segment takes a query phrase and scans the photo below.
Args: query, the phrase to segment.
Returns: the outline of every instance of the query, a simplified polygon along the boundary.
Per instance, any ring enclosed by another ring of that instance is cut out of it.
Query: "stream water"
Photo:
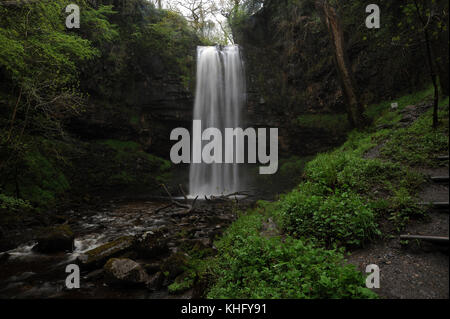
[[[164,288],[157,291],[151,291],[145,288],[123,289],[119,287],[109,286],[102,281],[95,278],[102,269],[91,270],[81,269],[81,289],[68,290],[65,285],[66,274],[65,269],[66,265],[73,263],[78,264],[77,257],[90,250],[124,236],[137,236],[146,232],[164,229],[168,243],[169,251],[166,257],[178,251],[181,244],[188,242],[206,242],[212,245],[211,239],[224,229],[234,218],[232,210],[200,202],[198,213],[193,213],[187,216],[180,216],[176,209],[157,211],[168,203],[145,201],[133,202],[110,203],[103,208],[94,210],[68,211],[67,215],[70,219],[70,225],[75,234],[74,248],[72,252],[48,254],[37,253],[33,248],[37,243],[33,240],[25,241],[16,248],[6,252],[9,257],[4,261],[0,262],[0,298],[156,298],[167,298],[171,297]],[[137,259],[139,263],[145,264],[151,261]],[[159,262],[158,258],[150,262]]]

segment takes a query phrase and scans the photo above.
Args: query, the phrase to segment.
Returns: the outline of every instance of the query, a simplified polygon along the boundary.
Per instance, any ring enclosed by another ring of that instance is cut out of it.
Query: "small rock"
[[[142,266],[136,262],[130,259],[124,258],[113,258],[108,260],[104,267],[106,283],[112,285],[143,285],[147,283],[149,279],[147,274]]]

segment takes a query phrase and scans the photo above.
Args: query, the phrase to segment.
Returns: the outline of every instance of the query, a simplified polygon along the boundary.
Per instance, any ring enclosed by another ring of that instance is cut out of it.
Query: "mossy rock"
[[[184,253],[178,252],[172,255],[163,262],[161,266],[161,270],[169,280],[173,280],[179,275],[183,273],[184,271],[188,270],[188,265],[189,259]]]
[[[215,255],[215,251],[212,248],[210,244],[209,245],[210,241],[209,239],[195,239],[191,240],[188,240],[182,243],[180,247],[181,249],[187,253],[192,258],[197,259],[201,259]]]
[[[194,270],[189,270],[176,277],[175,281],[170,285],[168,286],[168,290],[170,294],[175,294],[173,295],[181,294],[189,290],[194,287],[194,284],[197,277],[197,275]]]
[[[137,252],[140,257],[145,258],[155,258],[167,253],[169,250],[167,243],[167,239],[162,231],[158,231],[154,232],[150,231],[135,237],[133,243],[134,248]]]
[[[46,228],[41,232],[43,233],[37,238],[37,245],[33,249],[42,253],[51,253],[67,251],[72,251],[74,246],[74,234],[69,225],[65,224]]]
[[[107,260],[111,258],[119,256],[123,254],[131,249],[133,244],[133,236],[125,236],[117,239],[113,241],[100,246],[91,250],[90,250],[78,257],[78,261],[84,268],[88,268],[102,267]]]

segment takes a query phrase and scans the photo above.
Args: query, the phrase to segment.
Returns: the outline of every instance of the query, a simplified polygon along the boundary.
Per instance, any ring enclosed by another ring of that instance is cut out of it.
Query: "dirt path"
[[[448,246],[439,246],[417,241],[402,242],[397,234],[393,238],[374,243],[365,248],[353,252],[348,258],[349,263],[356,265],[359,270],[364,272],[367,265],[372,264],[378,265],[380,269],[380,288],[375,290],[382,298],[407,299],[449,299],[449,263]],[[402,234],[449,236],[449,211],[435,211],[431,210],[428,217],[424,221],[412,220]],[[422,202],[449,202],[449,186],[444,184],[437,184],[430,181],[422,187],[419,197]],[[424,174],[430,176],[440,176],[449,175],[448,166],[443,168],[433,169],[424,168],[419,170]]]

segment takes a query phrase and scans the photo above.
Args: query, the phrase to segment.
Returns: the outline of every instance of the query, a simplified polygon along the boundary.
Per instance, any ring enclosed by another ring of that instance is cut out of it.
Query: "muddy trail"
[[[193,289],[170,295],[167,288],[174,280],[176,276],[182,275],[186,260],[191,252],[206,251],[214,255],[215,248],[213,242],[236,217],[235,212],[253,204],[252,200],[219,200],[213,201],[197,200],[195,212],[187,212],[184,208],[171,207],[167,208],[169,201],[112,201],[106,204],[102,208],[73,210],[64,213],[60,218],[61,225],[70,227],[74,235],[74,244],[73,251],[45,253],[36,250],[37,242],[34,235],[47,231],[45,227],[31,227],[13,234],[20,245],[0,254],[0,298],[189,298],[193,296]],[[66,267],[69,263],[79,265],[81,271],[80,289],[66,289]],[[106,274],[104,265],[113,257],[119,260]]]
[[[379,266],[380,272],[380,288],[375,290],[381,298],[394,299],[449,299],[449,250],[448,241],[441,243],[432,243],[418,239],[407,240],[400,238],[398,231],[393,230],[391,225],[386,221],[383,239],[377,242],[372,243],[365,247],[352,252],[348,257],[348,262],[355,265],[360,271],[365,272],[366,266],[372,264]],[[421,219],[411,219],[404,229],[400,233],[406,235],[449,237],[449,212],[448,208],[449,196],[449,187],[448,178],[449,174],[448,157],[438,154],[432,154],[440,163],[441,167],[415,167],[414,170],[424,175],[426,182],[422,185],[418,195],[418,200],[426,205],[426,217]],[[428,104],[424,103],[416,107],[412,106],[405,108],[400,124],[404,127],[411,125],[416,119],[428,109]],[[385,144],[381,144],[366,153],[366,158],[378,158],[380,148]],[[443,182],[434,180],[435,176],[446,177]],[[443,207],[433,207],[431,203],[444,203]]]

